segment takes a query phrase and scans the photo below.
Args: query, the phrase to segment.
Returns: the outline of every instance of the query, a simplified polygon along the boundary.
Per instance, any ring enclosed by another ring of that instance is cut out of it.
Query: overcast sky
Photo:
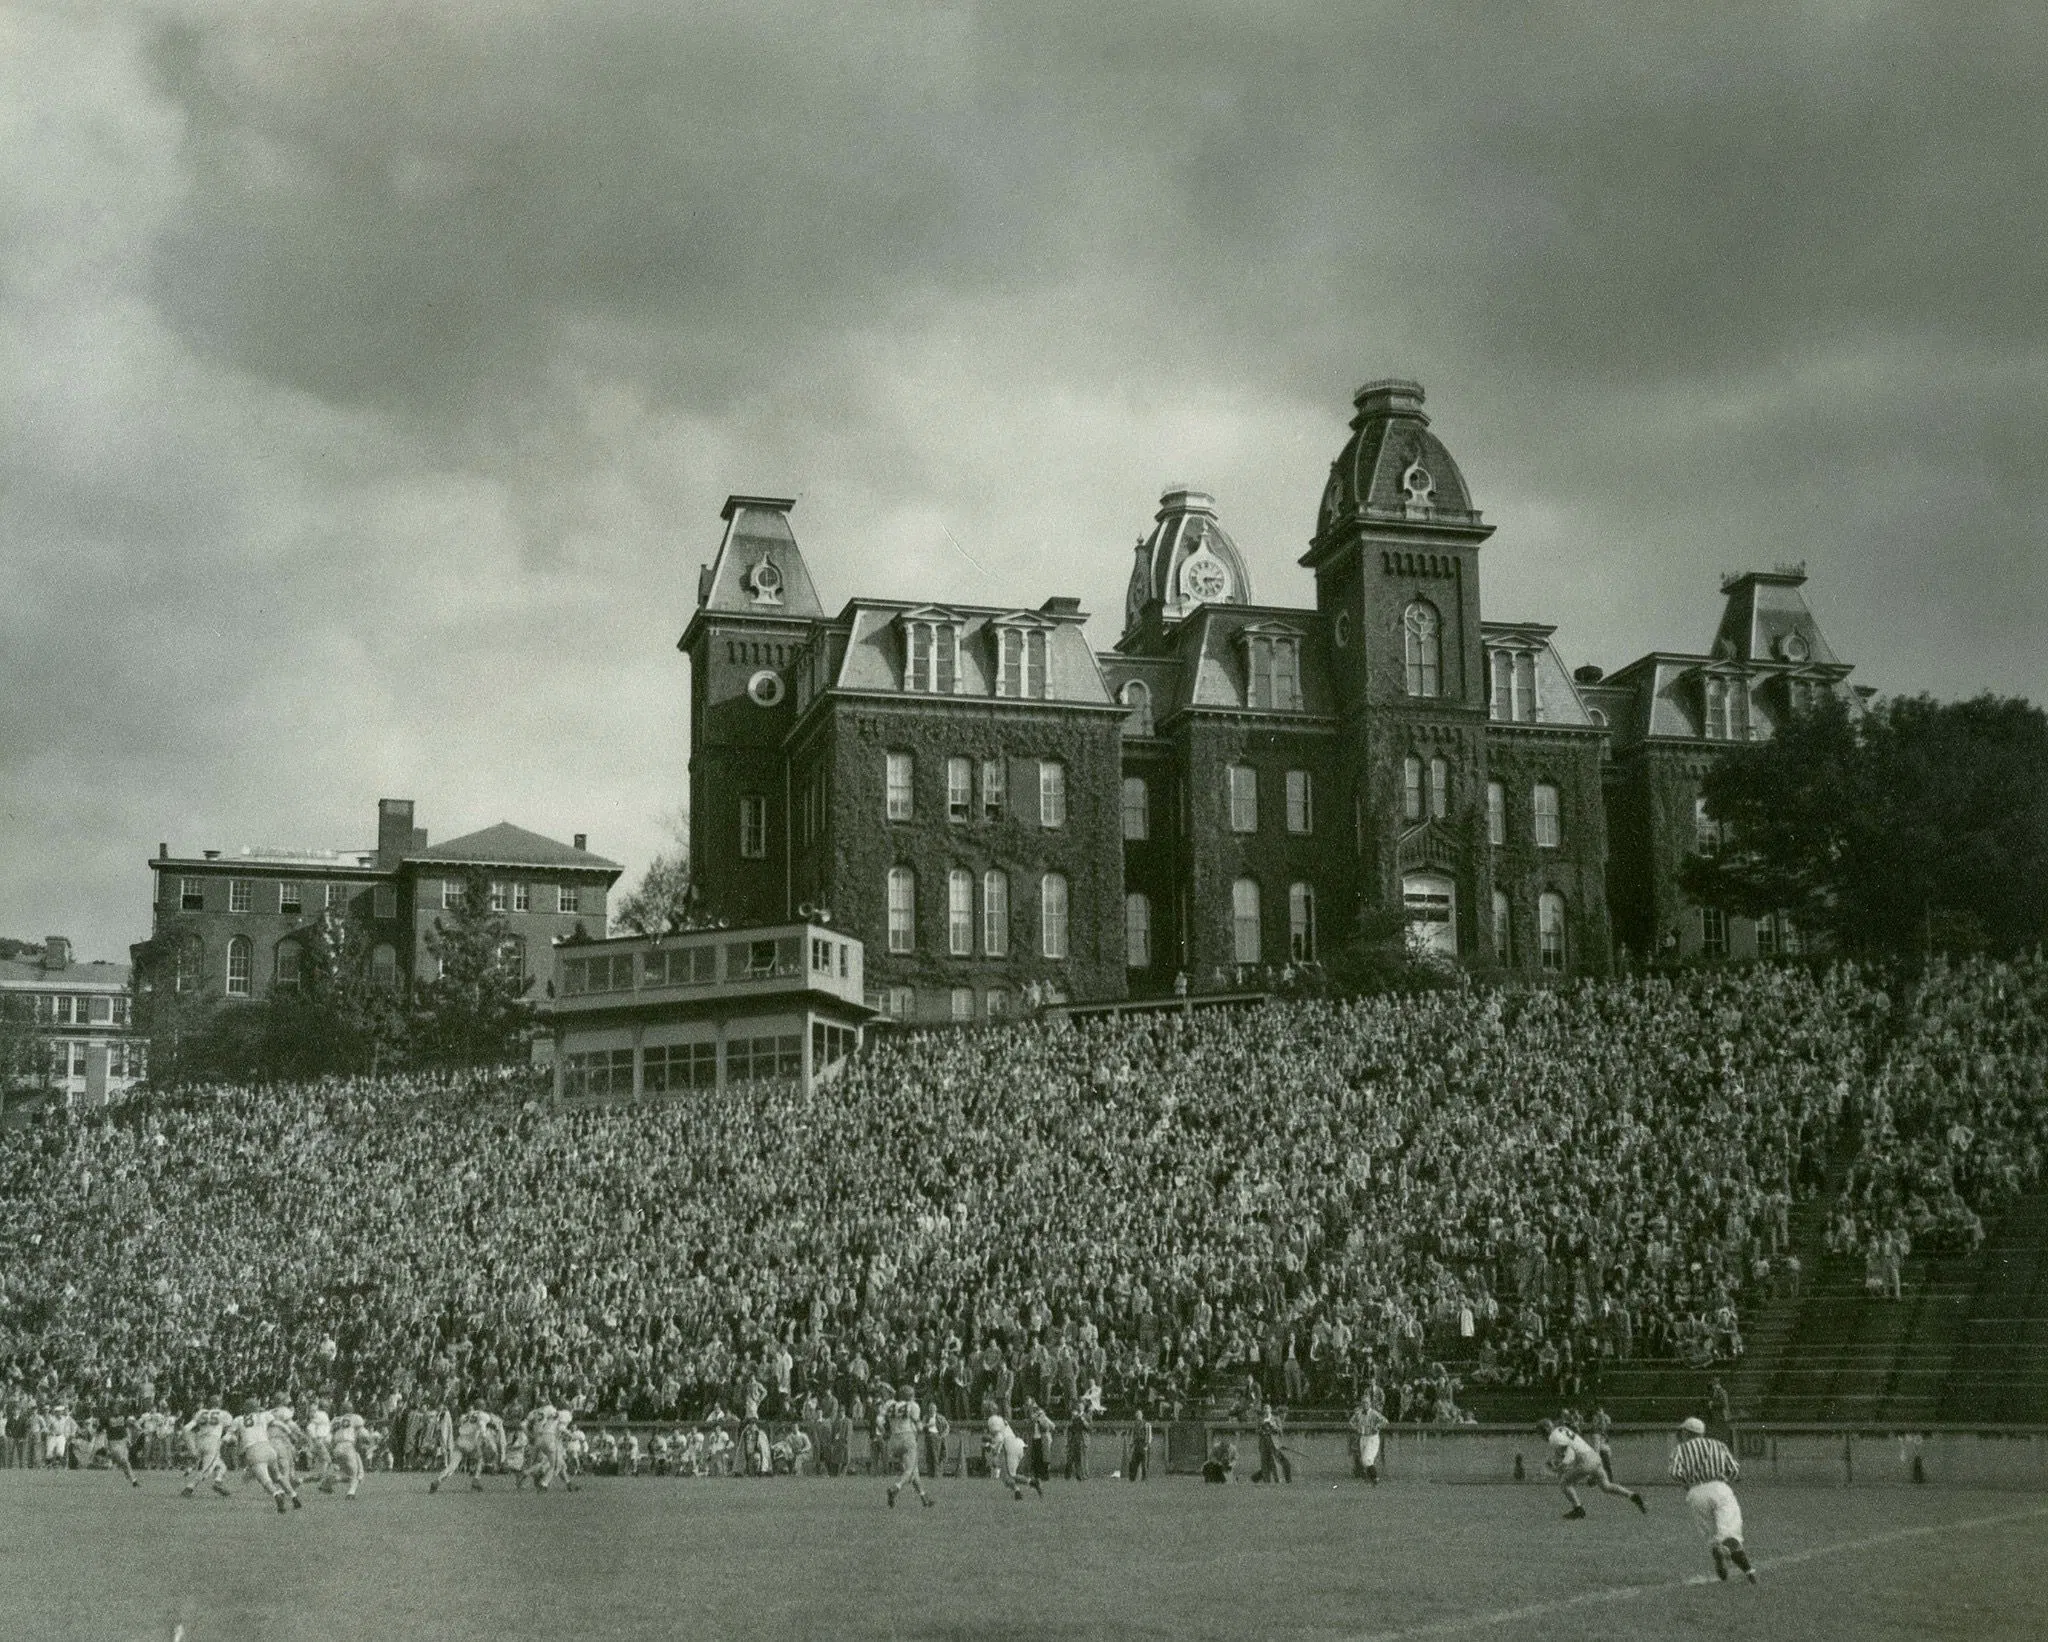
[[[1307,602],[1301,553],[1359,381],[1410,374],[1496,532],[1482,558],[1489,615],[1554,622],[1568,664],[1708,643],[1722,571],[1804,559],[1823,631],[1880,691],[2048,693],[2041,453],[2048,438],[2048,6],[1925,4],[1106,4],[352,5],[0,6],[0,934],[70,933],[86,956],[118,957],[146,932],[152,850],[368,843],[379,796],[411,796],[436,841],[504,818],[644,866],[686,789],[684,663],[674,649],[729,491],[798,495],[793,523],[828,608],[857,593],[1019,603],[1075,593],[1113,641],[1132,544],[1172,481],[1211,488],[1265,602]]]

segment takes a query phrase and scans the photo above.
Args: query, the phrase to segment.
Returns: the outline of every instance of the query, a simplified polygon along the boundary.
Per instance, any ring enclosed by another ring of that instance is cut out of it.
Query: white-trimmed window
[[[251,911],[253,903],[252,885],[250,881],[245,879],[231,879],[229,886],[229,912],[234,913],[246,913]]]
[[[1289,957],[1293,962],[1313,962],[1317,956],[1315,896],[1313,886],[1304,882],[1294,882],[1289,889]]]
[[[1152,963],[1151,944],[1151,905],[1148,897],[1141,893],[1126,894],[1125,921],[1126,961],[1128,969],[1148,969]]]
[[[253,947],[248,937],[238,936],[230,940],[227,948],[225,982],[228,996],[247,997],[251,995],[252,981]]]
[[[297,881],[283,881],[278,884],[278,911],[282,914],[300,914],[302,907],[302,887]]]
[[[1424,810],[1423,763],[1419,756],[1411,754],[1404,757],[1402,766],[1403,780],[1402,813],[1406,821],[1417,822],[1422,819]]]
[[[966,822],[972,819],[973,799],[973,764],[968,758],[955,756],[946,760],[948,819],[954,822]]]
[[[1144,681],[1133,679],[1123,685],[1120,692],[1120,701],[1129,711],[1124,724],[1124,733],[1135,736],[1148,737],[1156,733],[1149,687]]]
[[[1550,783],[1538,783],[1533,787],[1532,800],[1535,844],[1540,848],[1558,848],[1561,844],[1561,820],[1558,788]]]
[[[532,887],[529,882],[519,881],[512,885],[512,911],[519,913],[530,913],[532,900],[531,891]]]
[[[1300,707],[1298,640],[1290,635],[1252,634],[1245,640],[1248,675],[1248,704],[1254,708],[1296,712]]]
[[[329,911],[345,910],[350,887],[347,883],[329,882],[324,886],[323,897],[324,907]]]
[[[986,991],[984,1002],[985,1018],[991,1022],[1007,1018],[1009,1011],[1009,1002],[1007,990],[998,986]]]
[[[1497,889],[1492,892],[1491,905],[1492,916],[1491,941],[1495,962],[1505,967],[1511,963],[1511,911],[1509,898],[1505,891]]]
[[[557,913],[565,915],[575,915],[580,908],[578,889],[575,885],[564,884],[557,887]]]
[[[1709,855],[1718,849],[1723,840],[1723,827],[1709,813],[1707,800],[1704,795],[1696,795],[1694,807],[1695,835],[1695,851],[1702,855]]]
[[[1238,833],[1255,833],[1258,829],[1258,786],[1256,769],[1246,765],[1230,765],[1227,772],[1230,821],[1231,831]]]
[[[906,690],[925,693],[952,694],[957,691],[959,629],[949,621],[915,620],[906,624],[907,647]]]
[[[395,887],[387,885],[378,885],[373,890],[373,916],[378,919],[394,919],[397,915],[397,896]]]
[[[1046,760],[1039,763],[1039,802],[1041,826],[1050,829],[1064,826],[1067,812],[1066,793],[1066,773],[1064,764],[1054,760]]]
[[[1748,740],[1748,721],[1746,691],[1741,680],[1711,675],[1705,680],[1706,735],[1709,740]]]
[[[768,826],[768,798],[764,795],[744,795],[740,801],[740,855],[748,859],[764,859],[767,854]]]
[[[1260,887],[1255,879],[1241,877],[1232,884],[1233,959],[1239,965],[1256,964],[1262,959]]]
[[[1700,907],[1701,944],[1703,953],[1710,959],[1726,959],[1729,949],[1727,916],[1721,909],[1713,907]]]
[[[984,873],[982,891],[983,950],[986,956],[999,957],[1007,955],[1009,930],[1009,881],[1006,873],[999,869],[990,869]]]
[[[1014,699],[1045,699],[1048,694],[1048,635],[1044,629],[1006,625],[997,627],[998,658],[997,696]]]
[[[890,869],[887,875],[888,948],[891,953],[909,953],[915,949],[916,881],[911,868],[899,866]]]
[[[1493,649],[1490,653],[1491,686],[1489,716],[1496,721],[1535,722],[1539,716],[1537,693],[1537,656],[1532,650]]]
[[[1147,784],[1143,778],[1133,776],[1122,778],[1122,837],[1128,841],[1143,841],[1149,836],[1149,812]]]
[[[504,914],[510,910],[510,890],[508,882],[494,881],[490,884],[489,895],[489,910],[495,914]]]
[[[1066,876],[1050,871],[1041,880],[1041,951],[1045,958],[1059,960],[1068,957],[1068,927],[1069,891]]]
[[[1564,899],[1553,891],[1544,891],[1538,898],[1539,944],[1541,968],[1551,972],[1562,972],[1566,966],[1566,927]]]
[[[913,988],[906,986],[892,986],[887,993],[888,1013],[892,1018],[902,1020],[912,1018],[915,1012],[915,994]]]
[[[974,992],[971,987],[957,986],[950,990],[950,1017],[956,1023],[965,1023],[973,1020],[974,1010]]]
[[[1288,770],[1286,774],[1286,823],[1288,832],[1297,835],[1311,835],[1314,827],[1313,785],[1311,773],[1305,770]]]
[[[953,868],[948,875],[948,933],[949,953],[953,956],[972,956],[974,947],[973,873],[963,868]]]
[[[1438,755],[1429,760],[1429,814],[1432,819],[1442,820],[1447,816],[1449,805],[1449,768],[1447,760]]]
[[[1495,847],[1503,846],[1506,841],[1506,801],[1504,784],[1498,781],[1488,781],[1486,791],[1486,815],[1488,844]]]
[[[902,751],[891,751],[886,754],[886,817],[892,821],[909,821],[914,817],[914,762],[912,753]]]
[[[982,760],[980,774],[982,816],[985,822],[1000,820],[1006,807],[1006,764],[1000,757]]]
[[[458,909],[463,904],[463,885],[460,879],[449,878],[442,880],[441,910],[452,911]]]
[[[185,877],[180,880],[180,910],[188,912],[204,910],[204,880],[194,877]]]
[[[1404,653],[1406,694],[1418,697],[1438,697],[1441,693],[1441,624],[1437,609],[1426,601],[1417,600],[1407,605],[1403,618]]]

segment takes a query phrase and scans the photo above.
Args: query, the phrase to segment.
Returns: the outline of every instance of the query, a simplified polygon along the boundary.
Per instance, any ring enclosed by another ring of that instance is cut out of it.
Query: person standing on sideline
[[[1690,1416],[1679,1426],[1679,1441],[1669,1468],[1670,1479],[1686,1487],[1689,1506],[1707,1536],[1717,1578],[1727,1581],[1729,1563],[1742,1570],[1751,1584],[1757,1583],[1757,1572],[1747,1554],[1743,1540],[1743,1521],[1740,1507],[1730,1485],[1739,1478],[1739,1466],[1728,1446],[1707,1434],[1703,1420]]]
[[[1360,1401],[1349,1422],[1353,1433],[1351,1445],[1355,1476],[1377,1487],[1379,1480],[1379,1459],[1382,1443],[1382,1434],[1388,1423],[1378,1404],[1368,1396]]]
[[[1033,1479],[1040,1484],[1052,1478],[1052,1448],[1054,1425],[1050,1416],[1035,1399],[1026,1398],[1026,1414],[1030,1428],[1030,1468]]]
[[[1126,1474],[1127,1481],[1142,1481],[1147,1479],[1153,1429],[1142,1401],[1134,1407]]]

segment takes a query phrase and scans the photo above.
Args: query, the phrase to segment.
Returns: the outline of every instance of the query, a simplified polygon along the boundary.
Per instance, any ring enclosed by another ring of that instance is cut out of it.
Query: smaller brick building
[[[43,1087],[55,1090],[69,1104],[96,1104],[147,1079],[147,1042],[133,1029],[129,965],[77,961],[66,938],[50,935],[39,953],[0,959],[0,997],[24,1000],[48,1048],[49,1062]]]
[[[173,857],[165,845],[149,864],[154,878],[152,949],[175,990],[233,998],[254,998],[292,982],[310,929],[330,913],[351,920],[370,934],[373,974],[395,986],[431,975],[430,935],[472,871],[487,877],[493,910],[504,915],[535,996],[545,996],[553,982],[556,941],[605,935],[608,894],[623,868],[587,850],[582,834],[568,845],[504,822],[432,847],[414,823],[411,800],[380,801],[376,848],[351,851],[249,849],[233,854],[211,849],[196,857]]]

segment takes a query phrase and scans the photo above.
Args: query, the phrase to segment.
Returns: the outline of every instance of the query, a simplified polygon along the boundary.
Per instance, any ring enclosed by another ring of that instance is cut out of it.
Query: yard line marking
[[[1419,1626],[1358,1636],[1349,1642],[1403,1642],[1501,1627],[1523,1620],[1552,1616],[1578,1608],[1613,1603],[1662,1591],[1673,1591],[1714,1582],[1710,1575],[1695,1575],[1679,1581],[1604,1588],[1566,1598],[1487,1613],[1459,1616]],[[1950,1532],[2040,1519],[2048,1514],[2048,1506],[2026,1510],[1903,1528],[1756,1561],[1760,1572],[1797,1565],[1825,1556],[1847,1553]]]

